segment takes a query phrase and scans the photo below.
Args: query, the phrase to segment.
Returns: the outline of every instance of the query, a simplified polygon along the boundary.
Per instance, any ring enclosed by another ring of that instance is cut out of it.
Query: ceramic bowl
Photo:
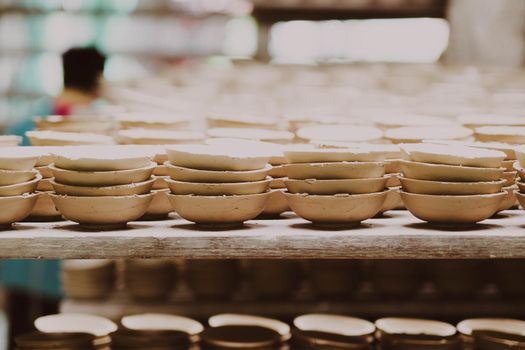
[[[97,337],[104,337],[118,329],[117,325],[108,319],[98,316],[85,314],[69,313],[61,313],[63,314],[58,314],[43,316],[38,318],[34,321],[34,325],[37,330],[45,333],[64,332],[64,333],[79,332],[91,334]]]
[[[271,192],[258,194],[235,196],[205,196],[183,195],[175,195],[169,194],[168,197],[175,212],[185,219],[202,225],[219,226],[239,226],[245,221],[253,219],[259,215],[263,211]]]
[[[36,146],[55,146],[78,145],[113,144],[115,143],[112,137],[98,134],[84,133],[49,131],[28,131],[26,134],[30,141],[31,145]]]
[[[395,128],[385,131],[385,138],[395,144],[404,143],[418,143],[425,139],[429,139],[436,138],[450,140],[463,140],[467,139],[473,135],[473,131],[467,128],[456,126],[444,126],[440,127],[438,126],[426,127],[408,126],[406,127]]]
[[[255,114],[251,112],[239,111],[232,111],[228,110],[226,111],[213,111],[206,116],[208,128],[250,128],[273,129],[277,129],[279,123],[279,119],[261,115],[257,113]]]
[[[359,224],[362,221],[370,218],[374,216],[380,211],[389,191],[382,192],[352,195],[346,194],[341,194],[329,196],[321,196],[315,195],[284,193],[292,210],[298,215],[307,220],[320,225],[336,225],[351,226]]]
[[[400,173],[401,171],[400,162],[399,164],[399,159],[386,159],[385,162],[385,172],[388,174],[393,174]]]
[[[331,195],[347,193],[348,194],[360,194],[383,191],[386,185],[387,178],[383,177],[377,178],[351,179],[327,180],[318,180],[314,179],[300,180],[285,180],[284,182],[287,188],[290,193],[306,193],[316,195]]]
[[[505,182],[504,186],[510,186],[514,184],[516,179],[517,171],[507,171],[503,173],[502,178]]]
[[[385,174],[385,178],[387,179],[386,184],[385,186],[389,188],[392,187],[397,187],[401,186],[401,183],[399,179],[402,175],[401,173],[395,173],[391,174]]]
[[[400,146],[402,152],[405,159],[416,162],[438,164],[464,166],[473,167],[496,168],[501,167],[502,161],[506,158],[506,154],[502,152],[493,150],[460,146],[439,145],[427,143],[422,144],[404,144]]]
[[[64,150],[53,155],[54,161],[54,166],[61,169],[80,171],[116,171],[143,168],[149,165],[152,161],[151,157],[143,152],[139,152],[122,148],[100,147],[83,147],[72,150]]]
[[[275,189],[271,191],[271,192],[263,212],[262,211],[261,215],[269,217],[274,217],[278,216],[287,211],[291,210],[284,194],[285,189]]]
[[[36,163],[39,156],[37,152],[31,151],[31,147],[0,147],[0,169],[8,170],[23,171],[27,171],[32,170]]]
[[[144,215],[153,198],[154,194],[125,196],[108,196],[84,197],[50,194],[53,201],[58,209],[66,219],[88,226],[122,226],[129,222],[137,219]]]
[[[47,166],[42,166],[34,168],[42,175],[42,178],[49,178],[53,177],[52,173],[48,166],[46,165]]]
[[[447,145],[454,145],[468,147],[479,148],[500,151],[506,154],[506,160],[512,160],[516,159],[516,154],[514,150],[516,146],[511,144],[498,142],[490,142],[468,141],[440,140],[423,140],[423,143],[427,143]]]
[[[257,155],[247,150],[243,151],[235,147],[223,147],[204,145],[182,145],[178,146],[169,146],[167,149],[168,158],[171,164],[181,167],[204,170],[242,171],[263,169],[268,163],[270,156],[261,155]]]
[[[23,350],[46,349],[60,349],[75,350],[79,349],[92,350],[95,337],[91,334],[83,333],[53,333],[31,332],[18,335],[15,338],[16,350]]]
[[[294,319],[293,324],[297,329],[304,331],[314,331],[337,334],[345,336],[365,336],[374,334],[376,328],[374,324],[366,320],[353,317],[330,314],[306,314],[297,317]]]
[[[485,126],[483,127],[479,127],[474,130],[476,140],[484,142],[501,142],[513,144],[525,144],[525,126]]]
[[[484,330],[490,331],[503,332],[511,334],[521,335],[525,335],[525,321],[513,319],[503,318],[474,318],[468,319],[462,321],[457,324],[457,329],[460,334],[467,336],[471,336],[475,331]]]
[[[270,188],[273,189],[281,189],[286,187],[284,181],[287,179],[285,178],[279,178],[275,179],[272,179],[270,183]]]
[[[525,208],[525,194],[518,192],[520,191],[515,191],[514,193],[519,203],[522,208]]]
[[[312,141],[332,141],[355,142],[362,142],[379,140],[383,137],[383,133],[381,130],[374,127],[343,124],[344,125],[326,125],[310,126],[299,128],[296,132],[297,137],[300,139]]]
[[[257,326],[271,329],[279,334],[282,341],[287,341],[291,336],[291,330],[289,325],[279,320],[265,317],[242,314],[225,313],[223,314],[218,314],[213,316],[208,319],[208,324],[212,327],[219,327],[235,325],[252,326]]]
[[[190,195],[190,194],[202,196],[217,196],[224,195],[228,196],[239,195],[247,195],[267,192],[268,189],[272,180],[271,178],[267,178],[266,180],[253,182],[225,183],[204,183],[184,182],[167,179],[165,180],[167,183],[172,193],[176,195]]]
[[[197,143],[202,141],[205,137],[204,133],[193,131],[180,130],[148,129],[127,129],[118,131],[116,138],[120,144],[131,144],[154,145],[158,145],[190,143]]]
[[[169,174],[166,166],[164,165],[159,165],[154,169],[153,174],[155,176],[169,176]]]
[[[503,160],[501,167],[502,165],[503,169],[504,167],[506,172],[510,171],[514,171],[514,166],[515,160],[505,160],[504,162]]]
[[[261,181],[265,180],[272,166],[268,165],[261,169],[249,171],[221,171],[199,170],[175,166],[166,161],[165,165],[171,178],[176,181],[203,183],[223,183],[246,182]]]
[[[35,179],[38,174],[38,172],[34,170],[4,170],[0,169],[0,186],[5,186],[23,183]]]
[[[467,114],[458,116],[458,121],[463,125],[470,128],[476,128],[486,126],[521,126],[525,125],[523,118],[516,116],[505,115],[491,114]]]
[[[405,161],[400,161],[402,172],[405,178],[409,178],[423,180],[438,181],[461,182],[472,182],[481,181],[486,182],[493,181],[497,181],[501,179],[504,172],[504,168],[488,168],[470,167],[450,165],[435,164]]]
[[[402,191],[401,197],[406,207],[413,215],[422,220],[433,224],[452,225],[471,225],[486,219],[495,214],[498,210],[507,193],[502,191],[498,193],[479,195],[431,195],[410,193]]]
[[[30,221],[54,221],[61,220],[61,213],[59,212],[50,196],[50,192],[39,192],[39,196],[27,220]]]
[[[15,196],[19,196],[26,193],[31,193],[35,192],[39,182],[42,178],[38,173],[34,179],[26,182],[10,185],[0,186],[0,197]]]
[[[149,113],[139,114],[141,113],[126,113],[124,114],[120,114],[116,116],[116,120],[119,124],[121,129],[144,129],[167,130],[178,129],[185,126],[191,122],[191,117],[187,115],[161,114],[156,113],[152,115]]]
[[[448,323],[425,319],[407,318],[387,317],[376,320],[375,325],[379,331],[389,334],[420,335],[430,335],[444,337],[454,336],[457,332],[456,327]]]
[[[87,172],[61,169],[51,164],[50,168],[53,174],[55,181],[62,184],[77,186],[101,186],[99,187],[124,185],[132,183],[137,183],[145,181],[151,177],[152,173],[156,166],[156,163],[152,162],[148,166],[137,169],[114,171],[95,171]]]
[[[519,162],[515,162],[514,164],[514,168],[517,172],[517,174],[522,181],[525,181],[525,170],[524,168],[520,166]],[[0,173],[1,175],[1,171]]]
[[[284,144],[292,142],[295,137],[293,133],[286,131],[274,130],[270,129],[246,128],[211,128],[207,130],[208,137],[218,138],[222,138],[245,139],[252,140],[265,141]]]
[[[384,160],[385,156],[383,152],[356,148],[354,149],[339,149],[322,148],[320,149],[285,151],[284,155],[288,163],[315,163],[338,162],[380,162]]]
[[[505,187],[503,187],[503,191],[507,194],[501,203],[499,209],[498,207],[498,212],[501,211],[510,209],[515,206],[517,205],[517,199],[515,194],[514,192],[519,188],[515,185],[511,186]]]
[[[379,213],[383,213],[390,210],[396,210],[405,209],[404,203],[403,202],[399,191],[402,187],[392,187],[394,188],[389,188],[390,190],[388,193],[384,203]]]
[[[516,159],[518,160],[520,166],[523,167],[525,166],[525,146],[519,146],[514,149],[516,155]]]
[[[131,330],[172,330],[181,331],[191,335],[196,335],[202,332],[204,329],[203,325],[199,322],[190,318],[176,315],[155,313],[146,313],[142,314],[129,315],[122,317],[121,322],[122,326]]]
[[[39,194],[32,193],[34,194],[27,194],[16,196],[0,197],[0,205],[3,209],[0,212],[0,225],[5,227],[6,226],[10,226],[12,223],[21,221],[25,219],[31,212],[39,196]]]
[[[37,187],[37,191],[45,192],[50,191],[54,191],[53,187],[51,183],[52,178],[47,178],[39,181]]]
[[[525,194],[525,182],[522,181],[524,180],[518,180],[516,181],[516,185],[517,185],[520,192]]]
[[[447,182],[422,180],[399,177],[404,191],[411,193],[435,195],[465,195],[488,194],[497,193],[501,191],[505,183],[505,180],[501,180],[488,182]]]
[[[167,215],[173,211],[172,206],[167,196],[171,191],[168,189],[160,189],[162,190],[157,190],[151,191],[154,193],[154,197],[142,219],[156,220],[165,219],[169,216]]]
[[[344,179],[352,179],[375,178],[383,177],[385,169],[383,163],[375,162],[338,162],[334,163],[304,163],[290,164],[286,165],[286,171],[290,179],[304,180],[309,179],[329,180]]]
[[[155,176],[155,180],[152,187],[153,190],[166,189],[168,189],[169,188],[166,182],[166,179],[169,179],[169,176]]]
[[[50,182],[54,189],[55,193],[63,195],[78,196],[125,196],[146,194],[150,192],[156,178],[152,178],[142,182],[123,185],[103,187],[97,187],[77,186],[61,184],[51,180]]]
[[[271,170],[269,171],[268,175],[274,178],[282,178],[287,177],[286,166],[287,165],[280,165],[276,166],[272,166]]]

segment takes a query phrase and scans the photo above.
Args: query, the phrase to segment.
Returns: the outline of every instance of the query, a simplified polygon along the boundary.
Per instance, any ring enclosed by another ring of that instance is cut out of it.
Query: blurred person
[[[10,339],[12,343],[14,335],[28,331],[33,330],[33,320],[39,316],[57,312],[59,303],[62,296],[59,275],[60,268],[59,261],[49,260],[5,260],[0,263],[0,285],[7,298],[7,310],[10,327]],[[105,56],[96,49],[91,48],[73,48],[65,52],[62,57],[64,77],[64,89],[58,96],[41,100],[37,105],[32,107],[32,113],[24,120],[13,127],[8,132],[26,137],[25,132],[34,129],[33,116],[61,115],[65,116],[74,114],[76,110],[88,108],[99,99],[105,60]],[[23,142],[27,145],[27,139]]]
[[[58,96],[51,98],[45,98],[39,101],[36,105],[32,107],[28,117],[17,123],[7,130],[7,134],[12,134],[19,135],[24,137],[24,144],[28,144],[25,138],[25,132],[35,129],[33,117],[38,116],[57,115],[68,116],[77,112],[89,109],[98,102],[102,92],[104,66],[106,58],[100,51],[93,47],[87,47],[85,48],[72,48],[62,54],[63,78],[63,90]]]

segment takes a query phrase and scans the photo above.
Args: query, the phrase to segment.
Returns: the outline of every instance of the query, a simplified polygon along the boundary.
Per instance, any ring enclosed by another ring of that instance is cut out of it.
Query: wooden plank
[[[322,230],[303,220],[292,215],[280,220],[253,220],[240,229],[221,231],[206,230],[181,219],[152,222],[131,222],[126,229],[102,232],[87,231],[72,222],[50,223],[16,223],[13,229],[0,233],[0,258],[6,259],[15,258],[37,259],[163,257],[198,258],[315,258],[394,259],[403,258],[426,259],[455,258],[525,258],[525,211],[506,211],[500,218],[489,219],[473,227],[454,230],[436,228],[420,221],[405,211],[391,212],[387,217],[370,219],[357,228],[340,230]]]

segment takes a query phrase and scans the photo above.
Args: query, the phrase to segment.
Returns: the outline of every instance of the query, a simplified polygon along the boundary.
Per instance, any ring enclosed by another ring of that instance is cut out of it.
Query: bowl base
[[[234,223],[196,223],[197,226],[204,229],[213,230],[237,229],[243,227],[244,223],[242,222],[236,222]]]

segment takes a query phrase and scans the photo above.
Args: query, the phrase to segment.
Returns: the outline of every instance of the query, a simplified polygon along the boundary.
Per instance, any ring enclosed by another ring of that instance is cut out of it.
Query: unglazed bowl
[[[501,179],[504,172],[504,168],[492,168],[470,167],[450,165],[435,164],[406,161],[404,160],[400,162],[402,171],[405,178],[409,178],[422,180],[456,182],[472,182],[481,181],[485,182],[492,181],[497,181]]]
[[[39,182],[42,178],[41,174],[37,174],[35,178],[29,181],[11,185],[0,186],[0,197],[17,196],[27,193],[31,193],[35,192]]]
[[[285,151],[284,153],[286,160],[290,163],[314,163],[337,162],[341,162],[345,161],[350,162],[382,162],[385,158],[384,153],[379,151],[369,151],[364,149],[352,148],[347,149],[331,148],[323,148],[319,149],[301,150]]]
[[[104,147],[96,146],[90,147],[86,146],[68,150],[61,151],[53,154],[54,166],[61,169],[80,171],[115,171],[144,168],[151,164],[153,158],[149,153],[137,151],[139,149],[127,149],[120,147]]]
[[[384,164],[379,162],[336,162],[332,163],[305,163],[289,164],[285,167],[288,177],[288,178],[301,180],[312,179],[330,180],[341,179],[352,179],[375,178],[382,177],[385,172]]]
[[[224,171],[202,170],[193,169],[175,166],[166,161],[165,165],[169,175],[173,180],[178,181],[202,183],[225,183],[244,182],[263,181],[267,177],[268,173],[272,167],[268,165],[261,169],[249,171]]]
[[[77,186],[97,186],[101,187],[123,185],[132,183],[136,183],[148,180],[151,176],[153,171],[156,167],[156,163],[152,162],[147,167],[136,169],[113,171],[94,171],[90,172],[86,171],[78,171],[61,169],[56,167],[52,164],[49,166],[53,174],[55,181],[62,184]]]
[[[305,193],[315,195],[331,195],[347,193],[348,194],[361,194],[375,192],[381,192],[386,188],[387,177],[380,177],[378,178],[348,179],[330,180],[318,180],[314,179],[298,180],[289,179],[284,181],[287,188],[290,193]]]
[[[184,195],[177,195],[169,194],[168,197],[175,212],[185,219],[203,225],[216,226],[218,227],[239,226],[245,221],[253,219],[259,215],[264,209],[271,192],[265,192],[267,193],[235,196],[206,196]]]
[[[488,182],[448,182],[424,180],[413,179],[402,177],[399,178],[405,192],[420,194],[441,195],[465,195],[488,194],[497,193],[501,191],[504,185],[505,180],[492,181]]]
[[[137,219],[144,215],[153,199],[154,194],[150,193],[151,194],[126,196],[108,196],[86,197],[50,194],[53,201],[58,209],[66,219],[88,226],[122,226],[129,222]]]
[[[31,147],[0,147],[0,169],[8,170],[25,171],[32,170],[36,163],[39,156],[38,152],[31,151]]]
[[[417,194],[401,191],[401,197],[406,207],[413,215],[422,220],[431,223],[441,225],[471,225],[489,218],[495,214],[498,210],[507,193],[503,191],[498,193],[479,195],[435,195]]]
[[[298,215],[307,220],[320,225],[351,226],[359,224],[360,222],[373,217],[380,211],[387,196],[389,190],[381,192],[364,194],[354,194],[356,195],[343,194],[322,196],[316,195],[284,193],[292,210]]]
[[[50,182],[54,190],[57,194],[75,196],[125,196],[146,194],[150,192],[156,179],[154,178],[141,182],[122,185],[101,187],[76,186],[63,184],[51,180]]]
[[[0,212],[0,226],[10,226],[12,223],[21,221],[25,219],[31,212],[38,198],[39,194],[32,193],[34,194],[28,194],[17,196],[4,197],[0,197],[0,205],[2,209]]]
[[[261,215],[269,217],[274,217],[278,216],[283,213],[291,210],[289,205],[284,194],[285,190],[283,189],[272,189],[270,195],[265,206],[264,210]]]
[[[266,192],[269,188],[272,178],[268,178],[261,181],[249,182],[227,183],[206,183],[184,182],[167,179],[165,179],[172,193],[178,195],[186,195],[190,194],[204,196],[217,196],[224,195],[228,196],[237,195],[246,195],[262,193]]]
[[[23,183],[30,181],[36,178],[38,174],[38,172],[34,170],[0,170],[0,186],[5,186]]]

